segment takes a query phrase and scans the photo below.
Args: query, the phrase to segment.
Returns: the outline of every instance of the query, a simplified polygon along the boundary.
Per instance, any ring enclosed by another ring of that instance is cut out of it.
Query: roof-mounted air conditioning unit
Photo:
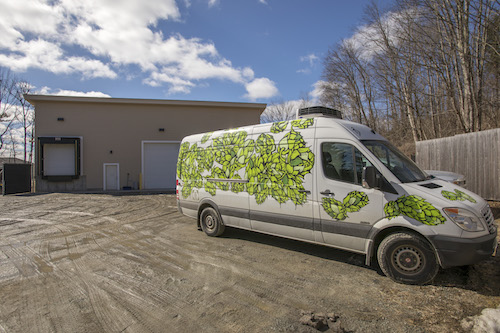
[[[300,118],[311,117],[320,117],[318,116],[331,117],[341,119],[342,119],[342,112],[338,110],[331,108],[320,106],[315,106],[311,107],[308,107],[299,109],[298,112],[298,117]]]

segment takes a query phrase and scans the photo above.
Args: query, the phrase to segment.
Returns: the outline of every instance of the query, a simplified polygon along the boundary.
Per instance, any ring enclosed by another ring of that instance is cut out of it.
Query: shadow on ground
[[[477,264],[469,266],[455,267],[441,270],[431,284],[435,286],[457,288],[473,291],[486,296],[500,296],[500,257],[497,255]],[[377,264],[375,263],[370,266],[365,265],[365,256],[360,254],[353,253],[346,251],[325,246],[308,243],[239,229],[227,228],[225,233],[220,237],[238,239],[273,246],[314,256],[325,259],[344,263],[376,271],[379,275],[384,276]]]

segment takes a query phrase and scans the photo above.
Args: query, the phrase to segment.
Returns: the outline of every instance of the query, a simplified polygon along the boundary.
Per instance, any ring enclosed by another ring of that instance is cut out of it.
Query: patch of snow
[[[484,309],[479,316],[473,316],[462,320],[461,324],[464,329],[472,333],[500,333],[500,304],[497,309],[489,308]]]

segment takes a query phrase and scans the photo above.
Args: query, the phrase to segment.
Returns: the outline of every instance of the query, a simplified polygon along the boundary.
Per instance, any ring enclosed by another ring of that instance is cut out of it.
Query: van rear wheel
[[[202,212],[200,216],[200,224],[203,231],[209,236],[216,237],[222,235],[224,231],[225,227],[219,215],[216,210],[211,207],[206,207]]]
[[[414,234],[401,232],[392,234],[388,236],[380,243],[377,254],[378,263],[384,274],[393,280],[397,282],[409,284],[425,284],[433,280],[439,270],[439,266],[434,251],[428,242],[420,236]]]

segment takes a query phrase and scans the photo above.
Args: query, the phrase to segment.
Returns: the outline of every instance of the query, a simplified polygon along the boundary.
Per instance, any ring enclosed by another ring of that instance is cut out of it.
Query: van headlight
[[[483,225],[481,221],[476,215],[469,211],[465,209],[457,208],[444,208],[443,210],[454,223],[464,230],[472,232],[481,231],[485,230]]]

